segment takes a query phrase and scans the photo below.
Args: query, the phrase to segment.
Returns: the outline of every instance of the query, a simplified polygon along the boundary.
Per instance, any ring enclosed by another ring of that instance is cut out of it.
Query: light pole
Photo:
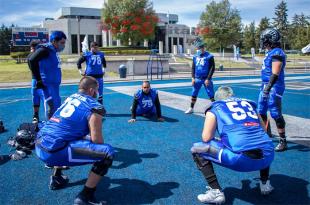
[[[170,18],[169,11],[166,16],[167,18],[166,28],[165,43],[165,53],[169,53],[169,35],[168,37],[169,33],[169,16]]]
[[[76,16],[77,21],[78,25],[77,24],[78,30],[77,34],[78,32],[77,37],[78,45],[77,46],[78,50],[78,54],[79,56],[81,51],[80,46],[80,16]]]

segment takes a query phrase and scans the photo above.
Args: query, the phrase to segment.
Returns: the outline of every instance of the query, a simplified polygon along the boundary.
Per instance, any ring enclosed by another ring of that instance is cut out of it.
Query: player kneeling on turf
[[[202,142],[194,144],[191,150],[194,160],[198,168],[203,174],[209,185],[208,190],[203,194],[198,195],[198,200],[204,203],[215,203],[219,204],[225,202],[225,197],[214,173],[212,162],[233,170],[243,172],[247,172],[260,170],[260,190],[262,195],[269,194],[273,189],[269,180],[269,168],[274,158],[274,149],[273,144],[263,127],[256,111],[256,104],[250,100],[233,97],[233,90],[229,87],[220,87],[215,94],[215,102],[206,111],[206,115],[202,137]],[[214,139],[215,131],[217,129],[221,139]]]

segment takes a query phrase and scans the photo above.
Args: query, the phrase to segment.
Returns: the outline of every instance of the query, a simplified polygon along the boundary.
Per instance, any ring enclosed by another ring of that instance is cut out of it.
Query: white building
[[[120,42],[113,38],[110,31],[103,31],[100,25],[101,13],[101,9],[72,7],[62,7],[57,13],[55,19],[48,18],[44,20],[43,25],[44,28],[48,28],[50,32],[54,30],[62,30],[67,36],[67,41],[64,53],[69,54],[81,52],[81,45],[79,48],[78,46],[85,36],[88,38],[88,42],[96,41],[99,45],[104,47],[111,46],[120,45]],[[157,33],[154,41],[149,43],[154,47],[158,47],[158,42],[162,40],[164,52],[169,53],[173,52],[173,46],[176,45],[180,53],[190,48],[191,43],[195,37],[190,31],[190,27],[185,25],[177,24],[178,20],[178,16],[175,14],[170,14],[158,13],[159,20],[158,27],[158,33]]]

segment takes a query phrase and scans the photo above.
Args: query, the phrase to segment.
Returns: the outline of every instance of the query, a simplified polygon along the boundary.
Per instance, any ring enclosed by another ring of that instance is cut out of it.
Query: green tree
[[[256,43],[256,35],[255,22],[251,22],[249,26],[246,25],[244,31],[244,37],[243,44],[244,48],[247,53],[250,53],[251,48],[253,47],[255,48],[257,44]]]
[[[257,29],[256,30],[256,48],[259,48],[259,44],[260,36],[263,30],[264,31],[266,29],[271,27],[270,20],[269,18],[265,17],[261,19]]]
[[[152,4],[147,0],[138,0],[140,1],[132,0],[120,0],[116,1],[110,0],[105,3],[102,12],[103,25],[103,29],[107,30],[111,29],[112,33],[125,44],[127,44],[131,41],[132,45],[136,45],[140,42],[146,39],[150,40],[154,38],[154,33],[155,27],[158,21],[158,18],[155,13],[153,9]]]
[[[287,13],[288,11],[286,2],[282,0],[276,7],[275,10],[275,18],[273,18],[274,22],[274,26],[278,29],[282,36],[281,42],[285,50],[287,42],[288,29],[289,23],[287,19],[288,14]]]
[[[218,3],[214,1],[206,5],[206,10],[201,14],[200,21],[198,27],[198,34],[202,35],[209,49],[214,49],[230,47],[235,44],[240,44],[242,36],[242,29],[241,18],[238,10],[231,8],[231,4],[230,4],[229,0],[223,0]]]
[[[292,23],[290,26],[289,30],[288,39],[290,39],[289,43],[290,43],[292,49],[296,49],[299,50],[310,43],[310,20],[309,16],[305,16],[302,12],[300,15],[296,14],[293,16]]]
[[[12,29],[11,29],[13,25],[10,27],[6,27],[3,23],[2,26],[0,28],[0,54],[2,55],[6,55],[10,54],[10,42],[12,33]]]

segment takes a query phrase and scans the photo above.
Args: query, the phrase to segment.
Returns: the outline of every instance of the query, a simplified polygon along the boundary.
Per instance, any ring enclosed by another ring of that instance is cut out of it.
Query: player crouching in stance
[[[215,102],[206,111],[206,115],[202,137],[202,142],[194,144],[191,150],[195,163],[204,176],[209,185],[208,190],[203,194],[198,195],[198,201],[205,203],[215,203],[220,204],[225,202],[225,197],[217,180],[213,167],[212,162],[230,169],[241,172],[246,172],[260,170],[260,190],[263,195],[269,194],[273,189],[269,180],[269,167],[274,158],[274,148],[271,140],[265,131],[256,112],[256,104],[246,99],[242,99],[233,97],[233,90],[229,87],[220,87],[215,94]],[[216,128],[218,130],[220,139],[214,138]]]
[[[75,205],[102,204],[95,199],[94,194],[97,185],[102,177],[107,173],[109,168],[112,164],[114,153],[113,148],[109,145],[104,143],[102,132],[102,124],[103,106],[97,102],[96,98],[98,91],[98,83],[95,78],[87,76],[81,79],[79,85],[79,92],[70,96],[54,114],[38,134],[36,142],[36,154],[43,162],[50,166],[54,166],[54,172],[51,178],[49,186],[52,190],[63,188],[69,181],[68,177],[62,175],[62,171],[58,166],[78,166],[93,163],[93,165],[83,190],[79,193],[74,202]]]
[[[157,116],[158,121],[163,122],[165,118],[162,118],[161,111],[161,107],[159,99],[157,90],[151,88],[150,83],[149,81],[143,81],[142,88],[143,89],[140,89],[135,93],[134,98],[133,105],[131,106],[131,110],[132,114],[131,115],[131,119],[127,122],[132,123],[136,122],[136,117],[137,115],[142,116],[148,116],[150,117],[156,114]]]

